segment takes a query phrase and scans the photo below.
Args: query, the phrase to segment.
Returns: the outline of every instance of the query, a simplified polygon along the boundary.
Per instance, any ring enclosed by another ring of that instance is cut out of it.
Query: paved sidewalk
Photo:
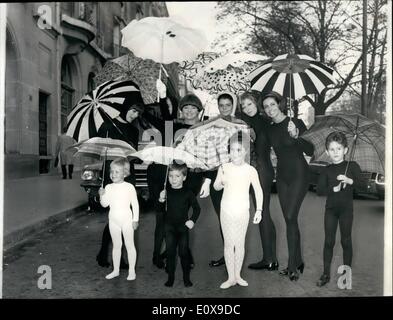
[[[62,220],[70,219],[70,217],[79,212],[84,208],[87,202],[87,194],[80,185],[80,172],[75,172],[72,180],[68,179],[64,180],[58,175],[50,175],[4,181],[4,250],[21,240],[48,226],[58,223]]]

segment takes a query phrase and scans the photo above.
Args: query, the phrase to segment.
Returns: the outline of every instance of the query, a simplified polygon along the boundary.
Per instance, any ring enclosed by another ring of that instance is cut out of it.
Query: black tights
[[[341,243],[343,250],[343,261],[344,265],[351,266],[352,260],[352,243],[351,234],[353,219],[353,209],[340,207],[341,208],[330,208],[326,209],[324,220],[325,238],[324,248],[323,252],[324,268],[324,274],[330,275],[330,270],[336,237],[337,226],[339,223],[341,238]]]
[[[165,224],[165,240],[167,248],[167,258],[168,276],[173,279],[175,274],[176,264],[176,259],[177,247],[179,254],[183,271],[183,277],[189,281],[190,267],[189,240],[189,236],[188,229],[185,225],[179,225]]]
[[[296,271],[297,267],[302,264],[302,260],[300,242],[300,233],[298,223],[298,216],[301,205],[308,189],[308,178],[300,177],[297,179],[292,179],[291,183],[277,178],[277,190],[280,203],[286,224],[286,228],[288,251],[288,270],[292,272]]]

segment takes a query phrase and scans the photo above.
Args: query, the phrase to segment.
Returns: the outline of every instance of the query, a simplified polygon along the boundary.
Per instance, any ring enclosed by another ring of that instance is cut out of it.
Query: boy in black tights
[[[187,166],[181,165],[175,163],[169,166],[168,178],[170,186],[165,190],[161,191],[159,200],[165,207],[164,223],[165,233],[165,240],[167,248],[167,265],[168,279],[165,285],[169,287],[173,286],[175,276],[176,262],[176,252],[178,248],[180,258],[183,271],[183,279],[185,287],[189,287],[193,285],[190,279],[190,255],[188,254],[189,242],[189,237],[188,230],[193,228],[196,221],[200,213],[200,207],[192,191],[183,187],[183,183],[187,175]],[[191,218],[188,217],[188,212],[191,206],[194,209]]]
[[[358,164],[352,161],[348,162],[344,160],[345,155],[348,151],[348,144],[344,133],[338,132],[334,132],[328,135],[325,144],[327,153],[332,160],[332,164],[328,165],[321,174],[318,181],[317,190],[317,195],[327,195],[324,220],[325,238],[323,254],[324,268],[323,274],[317,282],[317,286],[322,287],[330,281],[330,269],[335,242],[337,226],[339,223],[341,236],[341,242],[343,250],[343,259],[344,265],[351,267],[352,257],[352,245],[351,234],[353,218],[353,189],[359,182],[361,170]]]

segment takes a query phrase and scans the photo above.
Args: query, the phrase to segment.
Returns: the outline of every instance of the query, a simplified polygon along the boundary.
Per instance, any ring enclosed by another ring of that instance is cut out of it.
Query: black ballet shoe
[[[209,266],[213,267],[217,267],[225,264],[225,260],[224,257],[219,258],[221,259],[215,260],[210,261]]]
[[[303,261],[297,268],[297,271],[298,269],[300,273],[303,274],[304,269],[305,265]]]
[[[174,278],[171,277],[170,276],[165,284],[165,286],[170,287],[172,287],[174,283]]]
[[[110,264],[107,259],[103,258],[99,253],[96,257],[96,261],[97,261],[99,266],[103,267],[107,267],[106,268],[110,266]]]
[[[267,269],[269,271],[273,271],[278,270],[279,264],[278,262],[274,262],[270,263]]]
[[[318,281],[317,281],[316,285],[319,287],[321,287],[327,284],[330,280],[330,276],[326,274],[322,274],[322,275]]]
[[[189,287],[193,286],[193,284],[189,278],[185,278],[183,279],[184,285],[185,287]]]
[[[288,274],[290,280],[293,281],[297,281],[299,278],[299,274],[296,270],[295,272],[289,272],[289,276]]]
[[[271,271],[278,270],[279,265],[278,262],[273,262],[269,263],[265,262],[262,259],[262,261],[255,263],[250,264],[248,267],[249,269],[260,270],[266,270]]]

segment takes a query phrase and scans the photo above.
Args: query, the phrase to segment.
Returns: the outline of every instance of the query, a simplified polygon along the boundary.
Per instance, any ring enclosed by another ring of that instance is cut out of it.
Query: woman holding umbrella
[[[263,108],[267,115],[272,121],[268,128],[268,137],[277,156],[277,184],[278,196],[286,224],[288,249],[288,267],[280,272],[281,275],[288,275],[291,281],[297,281],[299,277],[299,271],[303,274],[304,264],[301,254],[300,241],[300,233],[297,220],[301,205],[308,189],[309,179],[308,165],[303,156],[303,152],[310,156],[313,156],[313,145],[298,137],[307,130],[302,120],[287,117],[284,113],[285,107],[285,99],[279,94],[275,92],[271,92],[264,96],[262,100]]]
[[[279,265],[277,261],[276,252],[276,230],[270,215],[270,194],[274,176],[274,171],[270,156],[271,149],[271,145],[268,139],[268,135],[267,131],[269,126],[269,122],[267,118],[261,115],[258,111],[258,102],[256,96],[250,92],[245,92],[240,96],[241,106],[241,118],[254,130],[256,137],[254,144],[254,148],[256,155],[256,167],[264,193],[263,202],[262,221],[259,225],[260,234],[263,252],[263,257],[261,261],[249,265],[249,269],[265,269],[270,271],[277,270]]]
[[[119,116],[110,122],[104,122],[98,130],[97,136],[106,138],[105,137],[122,140],[128,143],[137,150],[139,137],[139,130],[132,123],[144,112],[144,107],[141,103],[137,102],[126,107],[121,111]],[[101,247],[96,259],[99,265],[105,267],[109,266],[108,257],[109,246],[111,242],[111,236],[109,230],[109,224],[107,224],[104,229],[102,239]],[[112,161],[106,159],[105,167],[108,170],[105,170],[103,180],[103,187],[110,182],[109,171],[110,164]],[[125,181],[135,185],[135,176],[134,165],[130,161],[130,175],[125,178]],[[126,268],[124,261],[122,260],[121,266]]]

